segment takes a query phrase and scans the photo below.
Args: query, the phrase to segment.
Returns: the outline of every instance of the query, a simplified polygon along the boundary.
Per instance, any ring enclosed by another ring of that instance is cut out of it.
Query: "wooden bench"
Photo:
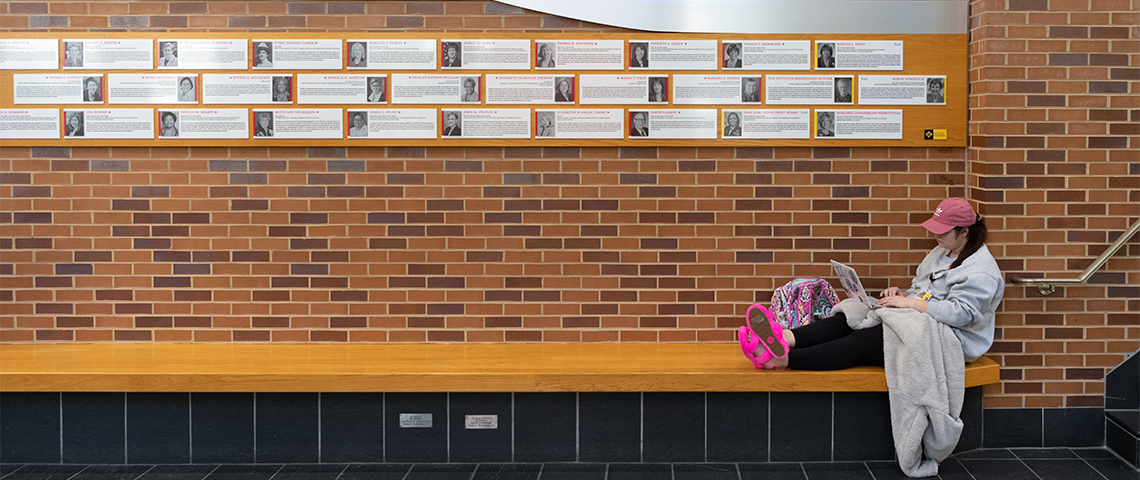
[[[644,343],[640,344],[446,344],[338,345],[238,344],[0,344],[0,392],[756,392],[856,392],[888,390],[882,368],[857,367],[839,371],[757,371],[743,358],[736,343]],[[999,365],[985,356],[966,366],[966,388],[999,382]]]

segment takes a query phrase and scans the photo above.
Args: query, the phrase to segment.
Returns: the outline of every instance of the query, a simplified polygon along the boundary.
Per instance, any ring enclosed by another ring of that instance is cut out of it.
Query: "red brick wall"
[[[1049,277],[1076,277],[1123,231],[1140,218],[1140,28],[1140,5],[1134,0],[989,0],[971,2],[971,71],[969,182],[972,199],[982,202],[1007,272],[1044,272]],[[1002,337],[990,352],[1003,365],[1002,384],[987,390],[986,407],[1103,406],[1104,373],[1140,346],[1140,239],[1134,238],[1088,285],[1064,288],[1046,298],[1034,288],[1009,287],[998,323]]]
[[[182,148],[0,148],[0,342],[731,342],[745,308],[794,276],[829,275],[829,258],[855,264],[872,289],[907,283],[914,266],[934,243],[919,224],[945,196],[969,196],[988,219],[992,247],[1007,275],[1043,272],[1054,277],[1074,277],[1140,214],[1140,113],[1137,0],[992,0],[971,2],[971,148],[320,148],[250,147]],[[1140,241],[1135,240],[1090,284],[1042,297],[1033,289],[1009,286],[993,355],[1003,366],[1003,383],[987,388],[987,407],[1045,407],[1103,405],[1104,373],[1140,346]],[[0,2],[0,28],[9,31],[266,31],[621,31],[487,2]]]

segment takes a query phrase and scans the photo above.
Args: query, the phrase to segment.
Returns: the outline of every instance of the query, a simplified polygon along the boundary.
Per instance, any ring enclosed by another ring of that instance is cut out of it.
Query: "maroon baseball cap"
[[[922,226],[937,235],[943,234],[951,230],[956,227],[965,227],[973,225],[977,220],[977,216],[974,210],[969,203],[962,199],[957,197],[944,199],[938,206],[930,219],[922,223]]]

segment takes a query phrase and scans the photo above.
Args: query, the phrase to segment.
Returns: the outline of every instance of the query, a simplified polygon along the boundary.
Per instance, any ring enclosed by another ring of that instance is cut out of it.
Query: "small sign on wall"
[[[433,424],[433,415],[429,413],[415,413],[411,414],[403,413],[399,415],[400,428],[432,428]]]

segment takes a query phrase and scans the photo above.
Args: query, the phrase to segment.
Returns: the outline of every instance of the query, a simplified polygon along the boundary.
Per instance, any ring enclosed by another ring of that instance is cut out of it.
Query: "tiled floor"
[[[827,463],[753,463],[617,464],[557,463],[535,464],[371,464],[199,465],[28,465],[0,464],[0,479],[5,480],[465,480],[817,480],[889,480],[906,478],[895,462],[831,462]],[[948,480],[1124,480],[1140,480],[1140,473],[1105,449],[988,449],[969,452],[952,457],[940,466],[940,478]]]

